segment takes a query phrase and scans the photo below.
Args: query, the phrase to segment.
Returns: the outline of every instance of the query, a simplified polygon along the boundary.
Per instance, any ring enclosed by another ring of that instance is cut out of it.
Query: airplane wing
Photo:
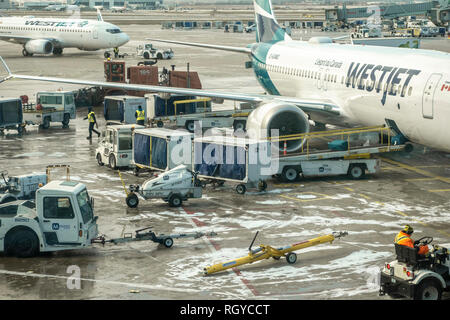
[[[2,81],[14,78],[19,79],[73,84],[78,85],[87,85],[110,88],[120,88],[126,90],[146,91],[150,92],[175,94],[196,96],[244,102],[248,102],[256,104],[273,101],[283,102],[293,104],[299,106],[305,113],[316,113],[322,116],[337,116],[341,114],[341,108],[336,104],[328,100],[303,99],[298,97],[292,97],[271,95],[223,92],[209,90],[171,87],[134,84],[127,84],[111,82],[105,82],[89,80],[85,80],[61,78],[14,74],[9,69],[2,57],[0,57],[1,62],[9,75]]]
[[[11,35],[0,35],[0,40],[21,44],[24,44],[30,40],[32,39],[28,37],[27,37]]]
[[[21,44],[25,44],[30,40],[37,40],[39,39],[22,36],[10,35],[1,35],[0,33],[0,40],[6,41],[9,42]],[[55,46],[55,44],[59,44],[59,40],[58,40],[54,38],[42,38],[42,40],[46,40],[51,41]]]
[[[146,38],[146,40],[162,42],[181,45],[192,46],[206,48],[220,50],[235,52],[242,53],[251,54],[251,48],[247,47],[236,47],[230,46],[214,45],[199,43],[194,43],[178,41],[168,40],[156,39],[150,38]]]

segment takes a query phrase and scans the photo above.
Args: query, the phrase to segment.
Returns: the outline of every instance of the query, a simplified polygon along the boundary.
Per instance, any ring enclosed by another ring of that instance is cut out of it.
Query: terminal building
[[[96,7],[102,7],[106,9],[117,7],[122,7],[127,6],[138,9],[152,9],[157,8],[162,4],[163,0],[119,0],[81,0],[79,5],[82,5],[93,8]]]
[[[10,5],[10,0],[0,0],[0,9],[9,9],[11,4]]]

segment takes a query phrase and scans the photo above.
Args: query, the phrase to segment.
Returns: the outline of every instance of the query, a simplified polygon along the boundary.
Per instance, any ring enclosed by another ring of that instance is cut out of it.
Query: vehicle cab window
[[[44,214],[44,218],[68,219],[72,219],[75,217],[72,205],[70,199],[67,197],[45,197],[43,201],[44,203],[43,209]]]

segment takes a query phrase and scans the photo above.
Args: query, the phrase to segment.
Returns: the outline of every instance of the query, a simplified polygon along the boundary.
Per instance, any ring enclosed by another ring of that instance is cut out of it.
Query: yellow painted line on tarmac
[[[351,192],[354,192],[354,189],[347,187],[345,187],[343,188]]]
[[[359,194],[360,196],[368,200],[370,200],[372,199],[368,196],[363,194]]]
[[[420,169],[417,167],[405,164],[394,160],[388,159],[384,157],[379,158],[388,163],[396,165],[401,168],[407,169],[407,170],[415,172],[419,174],[427,177],[434,178],[437,180],[447,183],[450,183],[450,178],[447,178],[439,176],[425,170]]]
[[[439,180],[435,177],[431,177],[429,178],[418,178],[404,179],[404,181],[412,182],[417,181],[428,181]]]
[[[432,192],[436,193],[441,192],[450,192],[450,189],[435,189],[431,190],[427,190],[428,192]]]

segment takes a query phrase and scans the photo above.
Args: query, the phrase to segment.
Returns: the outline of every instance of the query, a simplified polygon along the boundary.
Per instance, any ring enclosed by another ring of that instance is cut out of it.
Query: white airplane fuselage
[[[450,151],[450,73],[448,67],[450,53],[427,50],[353,45],[330,43],[312,43],[304,41],[282,41],[274,44],[260,43],[253,46],[253,67],[257,78],[263,87],[271,94],[308,99],[321,99],[331,101],[341,107],[341,116],[313,119],[336,125],[356,125],[373,126],[386,124],[386,119],[394,121],[401,133],[414,142],[444,150]]]
[[[30,40],[38,40],[43,39],[52,41],[57,48],[76,48],[83,50],[91,51],[121,46],[129,41],[129,36],[121,31],[118,27],[112,24],[102,21],[82,19],[65,19],[43,18],[13,17],[8,17],[4,18],[0,18],[0,39],[7,41],[24,44]]]

